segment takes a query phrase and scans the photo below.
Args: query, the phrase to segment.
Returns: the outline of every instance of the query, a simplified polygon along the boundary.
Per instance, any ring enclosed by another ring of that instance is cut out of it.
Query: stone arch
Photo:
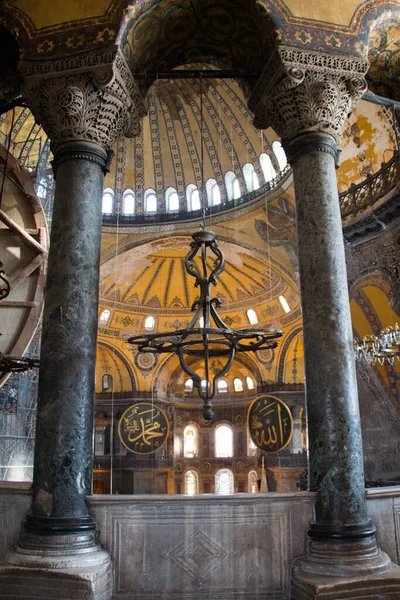
[[[162,72],[190,62],[206,62],[214,64],[219,67],[256,73],[261,71],[268,55],[275,44],[275,27],[265,7],[253,0],[231,2],[227,0],[203,3],[180,0],[172,5],[168,0],[143,2],[140,9],[135,12],[135,18],[129,20],[121,35],[121,47],[133,72]],[[148,88],[152,81],[144,84],[144,88]]]

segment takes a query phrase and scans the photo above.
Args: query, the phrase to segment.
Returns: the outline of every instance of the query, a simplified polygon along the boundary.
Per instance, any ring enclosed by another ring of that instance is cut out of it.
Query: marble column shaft
[[[98,319],[98,299],[101,223],[102,219],[101,204],[106,153],[99,145],[87,142],[69,142],[60,146],[55,153],[56,182],[42,336],[32,509],[24,528],[33,531],[77,531],[94,527],[85,502],[85,496],[91,493],[93,426],[96,342]]]
[[[371,535],[373,528],[366,516],[362,446],[356,377],[353,352],[353,343],[341,218],[335,168],[336,143],[332,135],[320,133],[306,133],[285,145],[293,170],[296,202],[298,246],[304,337],[305,367],[310,463],[310,489],[318,492],[316,511],[316,523],[311,526],[310,535],[318,537],[323,534],[334,537],[350,535]]]

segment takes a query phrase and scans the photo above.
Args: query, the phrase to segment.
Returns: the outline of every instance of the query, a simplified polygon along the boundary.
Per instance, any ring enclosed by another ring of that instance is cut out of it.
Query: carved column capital
[[[117,47],[114,46],[106,51],[41,62],[27,61],[20,62],[20,69],[24,77],[23,95],[37,120],[49,136],[54,149],[66,142],[81,141],[96,143],[108,151],[120,136],[125,135],[132,137],[140,131],[141,119],[146,113],[145,105],[129,68]]]
[[[367,88],[365,77],[369,64],[367,60],[351,57],[304,50],[288,46],[279,46],[268,62],[249,99],[249,108],[255,115],[255,126],[263,129],[272,126],[285,143],[304,133],[318,132],[332,135],[339,144],[344,121]]]

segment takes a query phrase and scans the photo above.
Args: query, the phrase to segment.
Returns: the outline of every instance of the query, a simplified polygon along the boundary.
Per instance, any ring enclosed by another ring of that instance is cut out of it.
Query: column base
[[[83,600],[112,600],[112,572],[110,559],[107,563],[98,566],[86,568],[82,565],[79,569],[69,569],[62,567],[62,561],[60,556],[59,569],[48,569],[44,567],[39,569],[14,566],[7,564],[0,564],[0,600],[7,600],[13,599],[34,600]]]
[[[25,530],[17,546],[6,554],[6,563],[0,564],[0,600],[7,600],[11,598],[27,600],[52,599],[67,600],[112,600],[112,565],[110,555],[97,544],[96,531],[90,531],[65,534],[37,534]]]
[[[292,568],[291,591],[291,600],[349,600],[353,598],[359,600],[397,600],[400,596],[400,567],[392,563],[389,557],[379,549],[374,536],[363,540],[349,542],[335,541],[309,540],[307,555],[297,559]]]

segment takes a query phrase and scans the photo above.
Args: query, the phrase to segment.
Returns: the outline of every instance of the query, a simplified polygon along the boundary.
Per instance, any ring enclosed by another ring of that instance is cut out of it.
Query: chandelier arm
[[[211,300],[210,305],[210,313],[212,318],[215,323],[219,328],[227,330],[228,332],[232,332],[232,331],[226,324],[219,315],[213,303],[216,299],[215,298]]]
[[[198,244],[194,242],[192,244],[192,250],[189,251],[185,257],[185,267],[188,273],[196,279],[196,283],[199,284],[201,280],[201,275],[196,263],[193,259],[197,253],[198,249]]]
[[[216,279],[219,274],[224,271],[225,267],[225,260],[222,252],[218,246],[217,242],[215,240],[211,243],[210,247],[213,253],[217,256],[217,260],[213,262],[215,267],[211,273],[209,278],[211,282],[215,285],[216,283]]]

